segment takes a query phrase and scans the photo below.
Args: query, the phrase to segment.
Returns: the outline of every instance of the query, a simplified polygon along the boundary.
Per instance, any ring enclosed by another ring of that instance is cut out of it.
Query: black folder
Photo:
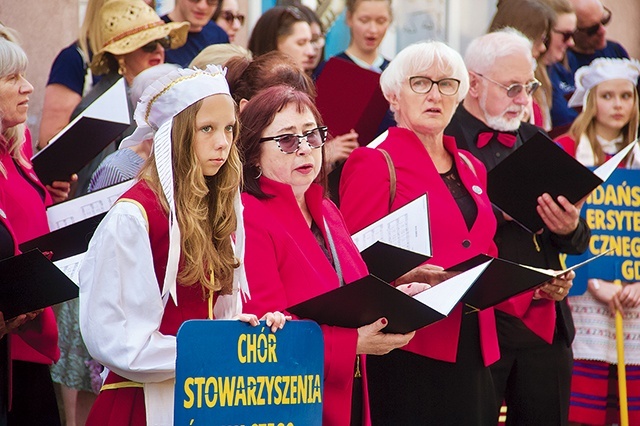
[[[129,109],[124,81],[121,79],[92,103],[77,117],[56,135],[45,148],[36,154],[32,159],[34,170],[43,184],[49,184],[55,181],[68,181],[71,175],[79,171],[128,128],[130,124]]]
[[[380,241],[378,241],[362,251],[361,255],[371,275],[373,275],[388,283],[389,283],[427,261],[431,257]]]
[[[488,173],[488,194],[491,202],[528,230],[533,233],[543,228],[544,224],[537,211],[537,198],[547,192],[556,200],[560,194],[574,204],[586,196],[604,181],[566,152],[543,133],[539,131]]]
[[[38,250],[32,250],[25,253],[5,259],[0,262],[0,277],[2,277],[2,285],[0,285],[0,309],[6,321],[19,315],[40,309],[78,297],[78,287],[59,269]]]
[[[463,272],[487,262],[487,266],[461,300],[465,303],[480,310],[488,308],[541,285],[553,278],[558,277],[569,271],[577,269],[612,251],[608,250],[561,271],[554,271],[546,270],[516,263],[510,261],[481,254],[451,267],[446,270]]]
[[[374,322],[384,316],[388,321],[388,325],[382,330],[386,333],[407,333],[443,319],[447,315],[442,314],[372,275],[369,275],[352,283],[338,288],[296,305],[289,307],[287,311],[301,318],[308,318],[322,324],[351,328],[357,328]]]
[[[20,244],[20,250],[25,252],[36,248],[44,252],[53,252],[52,260],[55,261],[76,255],[87,251],[89,242],[100,222],[106,214],[106,212],[72,224],[36,238]]]

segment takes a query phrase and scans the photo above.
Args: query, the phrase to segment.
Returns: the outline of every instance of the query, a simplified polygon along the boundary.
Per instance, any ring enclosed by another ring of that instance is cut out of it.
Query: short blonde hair
[[[210,64],[224,66],[230,58],[241,57],[250,60],[252,59],[252,55],[249,50],[241,46],[227,43],[217,44],[208,46],[201,51],[191,62],[189,66],[204,69]]]

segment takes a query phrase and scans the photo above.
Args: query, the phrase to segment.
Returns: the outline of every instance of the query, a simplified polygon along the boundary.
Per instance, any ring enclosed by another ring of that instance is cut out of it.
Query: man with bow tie
[[[546,287],[517,296],[497,306],[495,311],[501,354],[501,359],[491,367],[498,401],[507,402],[507,425],[566,425],[568,421],[568,410],[572,363],[571,343],[575,333],[572,318],[565,299],[572,276],[556,282],[556,291],[548,291]],[[479,37],[469,45],[465,57],[470,79],[470,89],[465,99],[459,106],[444,134],[456,137],[458,147],[469,151],[490,170],[515,150],[540,129],[522,120],[533,93],[541,84],[534,78],[535,61],[531,55],[532,43],[516,30],[507,29]],[[578,254],[587,250],[591,230],[579,216],[579,209],[563,197],[554,200],[547,194],[541,194],[537,209],[546,226],[536,234],[532,234],[497,210],[498,226],[495,239],[501,258],[528,265],[557,270],[562,270],[559,253]]]

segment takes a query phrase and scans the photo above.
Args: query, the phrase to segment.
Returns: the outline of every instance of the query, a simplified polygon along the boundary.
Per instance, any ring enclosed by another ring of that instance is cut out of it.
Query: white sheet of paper
[[[66,276],[77,285],[79,281],[78,276],[78,272],[82,261],[86,253],[82,253],[80,254],[63,259],[53,262]]]
[[[449,314],[454,307],[466,293],[484,271],[488,267],[492,260],[489,260],[477,266],[461,273],[445,281],[414,296],[414,298],[435,310],[445,316]]]
[[[360,252],[379,241],[428,256],[432,255],[431,251],[430,232],[428,216],[427,198],[425,194],[361,230],[351,236],[354,242]]]
[[[33,156],[34,158],[44,151],[63,135],[67,130],[84,117],[93,118],[107,121],[130,124],[129,110],[125,82],[124,78],[121,78],[103,94],[92,103],[73,120],[51,139],[47,146]]]
[[[116,200],[127,190],[133,185],[134,180],[129,180],[113,186],[105,188],[71,200],[51,206],[47,210],[47,216],[50,230],[53,231],[102,213],[108,211]]]
[[[368,144],[366,146],[370,148],[375,148],[378,146],[387,138],[388,134],[388,130],[386,130],[378,136],[372,141]]]
[[[551,278],[556,278],[568,272],[576,269],[597,259],[602,256],[607,254],[613,251],[615,247],[609,249],[585,260],[581,262],[571,266],[563,270],[558,271],[541,268],[525,265],[520,264],[520,266],[546,274]]]
[[[638,142],[638,139],[636,139],[603,164],[596,169],[593,173],[600,178],[603,182],[607,180],[610,176],[616,169],[622,161]]]

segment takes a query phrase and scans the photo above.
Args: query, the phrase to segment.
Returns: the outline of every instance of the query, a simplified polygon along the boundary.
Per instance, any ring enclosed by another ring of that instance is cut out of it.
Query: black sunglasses
[[[234,15],[231,11],[223,11],[220,16],[231,25],[232,25],[235,19],[239,20],[240,25],[243,25],[245,20],[245,15],[241,14]]]
[[[282,152],[286,154],[291,154],[297,152],[304,138],[311,148],[316,149],[322,147],[325,143],[328,131],[327,127],[321,126],[305,132],[301,135],[293,134],[285,134],[269,137],[260,138],[259,142],[275,141]]]
[[[575,35],[575,31],[569,31],[565,32],[552,29],[552,32],[562,35],[564,44],[565,43],[567,42]]]
[[[171,38],[168,36],[163,37],[163,38],[152,41],[141,47],[142,50],[147,53],[152,53],[156,51],[158,44],[159,44],[165,49],[169,49],[171,45]]]
[[[599,23],[598,23],[586,28],[578,28],[577,31],[585,33],[588,36],[592,36],[596,34],[599,30],[600,26],[604,26],[608,25],[612,17],[612,12],[608,8],[603,6],[605,14]]]

